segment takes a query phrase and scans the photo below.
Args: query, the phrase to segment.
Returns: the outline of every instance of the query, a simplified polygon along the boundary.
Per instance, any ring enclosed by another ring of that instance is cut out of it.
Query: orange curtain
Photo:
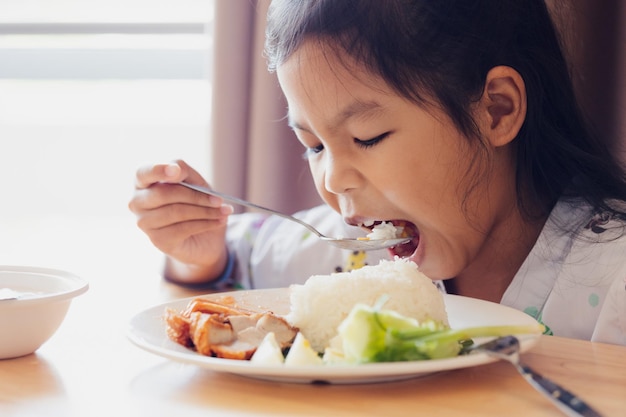
[[[212,164],[209,175],[215,188],[266,206],[290,212],[320,204],[320,199],[314,189],[307,162],[300,157],[304,149],[288,127],[285,119],[287,108],[275,75],[268,72],[263,52],[265,21],[270,0],[216,0],[215,7],[212,114],[211,119],[211,130]]]

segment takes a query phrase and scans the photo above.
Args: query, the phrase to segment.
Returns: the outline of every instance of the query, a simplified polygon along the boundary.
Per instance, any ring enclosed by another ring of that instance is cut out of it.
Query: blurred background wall
[[[621,154],[622,160],[626,161],[626,0],[547,0],[556,21],[561,30],[571,64],[573,79],[582,105],[599,135],[608,138],[615,150]]]

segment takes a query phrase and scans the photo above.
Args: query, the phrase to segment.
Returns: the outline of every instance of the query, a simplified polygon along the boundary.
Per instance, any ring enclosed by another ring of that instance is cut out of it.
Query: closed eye
[[[320,153],[324,148],[325,147],[321,144],[315,147],[310,147],[306,149],[302,156],[303,159],[307,160],[313,156]]]
[[[390,135],[393,132],[386,132],[382,134],[370,139],[366,140],[362,140],[358,138],[354,138],[354,141],[359,147],[367,149],[372,147],[379,143]],[[303,159],[307,160],[313,156],[318,154],[324,150],[324,146],[321,144],[314,147],[308,147],[302,155]]]
[[[354,142],[360,147],[365,148],[370,148],[374,146],[379,143],[390,135],[393,132],[386,132],[382,134],[373,138],[366,140],[362,140],[358,138],[354,138]]]

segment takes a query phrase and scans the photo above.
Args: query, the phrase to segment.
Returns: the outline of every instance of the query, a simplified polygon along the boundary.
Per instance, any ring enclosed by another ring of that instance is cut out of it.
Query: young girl
[[[414,236],[410,243],[391,249],[391,254],[412,259],[433,280],[443,280],[447,292],[499,302],[523,310],[542,321],[552,334],[626,345],[626,184],[623,170],[609,150],[590,134],[579,111],[556,34],[543,0],[387,0],[273,0],[268,16],[266,49],[270,70],[275,70],[288,103],[289,124],[304,147],[319,194],[348,224],[358,226],[378,220],[404,225]],[[174,280],[210,281],[230,275],[228,251],[223,242],[230,208],[217,199],[199,196],[169,183],[181,180],[204,183],[197,173],[181,162],[175,165],[157,165],[138,172],[138,192],[130,207],[140,216],[139,225],[171,259],[166,272]],[[174,223],[163,208],[168,205],[189,222],[176,222],[182,240],[153,229]],[[211,227],[201,230],[196,223],[210,216],[214,219]],[[272,252],[272,243],[258,254]],[[296,265],[304,259],[289,259]]]

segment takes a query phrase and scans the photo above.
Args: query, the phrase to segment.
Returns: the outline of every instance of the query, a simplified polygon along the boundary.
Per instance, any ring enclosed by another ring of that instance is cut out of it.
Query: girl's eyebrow
[[[311,133],[309,129],[305,127],[296,121],[295,121],[291,115],[291,112],[287,114],[288,121],[288,125],[291,129],[295,130],[299,130],[306,131],[310,133]]]
[[[333,119],[329,126],[332,129],[336,129],[348,120],[354,118],[359,118],[370,117],[379,112],[384,108],[377,102],[373,101],[365,101],[355,100],[339,112]],[[287,119],[288,117],[288,124],[292,129],[296,129],[312,133],[309,129],[293,119],[292,115],[288,112]]]

